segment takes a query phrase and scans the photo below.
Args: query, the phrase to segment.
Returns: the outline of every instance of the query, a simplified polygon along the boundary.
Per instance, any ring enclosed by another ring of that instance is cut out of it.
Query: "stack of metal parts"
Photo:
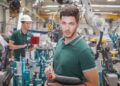
[[[50,63],[51,63],[51,60],[49,63],[48,57],[49,59],[49,50],[45,49],[41,50],[38,49],[36,53],[36,55],[34,59],[30,57],[29,59],[28,56],[25,60],[25,58],[21,59],[21,61],[13,61],[11,65],[12,70],[14,71],[13,80],[13,85],[11,86],[29,86],[31,85],[36,86],[40,85],[41,86],[43,85],[47,78],[44,73],[44,70],[46,66]]]

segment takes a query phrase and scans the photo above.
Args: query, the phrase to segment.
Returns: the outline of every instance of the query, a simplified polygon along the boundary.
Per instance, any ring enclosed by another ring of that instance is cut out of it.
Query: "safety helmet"
[[[32,20],[30,16],[28,15],[23,15],[21,19],[21,23],[23,21],[28,21],[32,22]]]

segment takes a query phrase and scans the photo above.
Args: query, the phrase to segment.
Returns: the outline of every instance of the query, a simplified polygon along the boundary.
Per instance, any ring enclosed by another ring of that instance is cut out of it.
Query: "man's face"
[[[22,25],[24,26],[22,27],[26,30],[30,30],[29,29],[31,26],[32,22],[25,21]]]
[[[72,38],[74,36],[79,25],[79,22],[77,22],[74,16],[62,16],[60,20],[60,24],[62,29],[63,35],[65,38]]]

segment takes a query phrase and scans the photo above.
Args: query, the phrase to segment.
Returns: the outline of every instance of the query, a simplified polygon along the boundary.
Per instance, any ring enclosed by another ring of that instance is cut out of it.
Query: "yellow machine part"
[[[97,42],[97,38],[95,37],[91,38],[90,37],[89,41],[92,42],[96,43]]]
[[[107,43],[107,39],[106,38],[102,38],[102,44],[106,44]]]
[[[52,24],[48,24],[48,31],[52,30],[53,29],[53,25]]]
[[[93,37],[88,40],[91,42],[97,43],[99,40],[98,38],[94,37]],[[107,39],[106,38],[102,38],[102,44],[106,44],[107,43]]]
[[[113,58],[117,57],[118,53],[118,51],[114,50],[109,51],[111,52],[112,58]]]

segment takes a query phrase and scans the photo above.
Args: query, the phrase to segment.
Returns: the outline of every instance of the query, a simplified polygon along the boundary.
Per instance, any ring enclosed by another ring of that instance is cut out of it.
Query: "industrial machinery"
[[[18,0],[7,0],[9,3],[10,15],[11,17],[15,17],[19,14],[21,5],[20,6],[20,1]]]
[[[30,49],[31,45],[35,45],[35,44],[39,46],[40,38],[38,36],[34,36],[32,37],[31,37],[30,41],[29,39],[27,45],[28,45],[25,49],[26,54],[24,59],[22,56],[20,61],[13,61],[11,65],[11,67],[14,72],[13,77],[12,75],[13,79],[13,86],[31,86],[29,85],[38,86],[43,86],[43,85],[47,78],[44,73],[44,70],[46,66],[50,63],[52,62],[50,61],[49,60],[49,52],[53,49],[49,49],[47,46],[43,47],[38,47],[34,53],[35,53],[35,57],[34,55],[32,58],[31,53],[29,50],[29,47]],[[41,32],[39,31],[32,31],[34,33],[38,32],[37,33]],[[47,33],[46,31],[45,34]]]
[[[8,55],[9,49],[8,44],[2,36],[1,34],[0,37],[0,54],[1,52],[0,59],[0,78],[1,76],[0,81],[0,86],[8,86],[13,75],[13,73],[8,66],[9,62],[8,64]]]

